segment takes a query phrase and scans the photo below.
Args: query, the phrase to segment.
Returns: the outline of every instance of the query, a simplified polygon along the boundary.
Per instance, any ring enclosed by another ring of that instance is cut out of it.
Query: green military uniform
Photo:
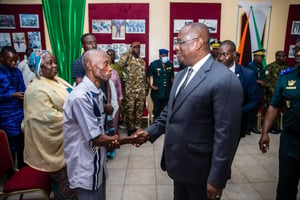
[[[164,64],[164,67],[163,65],[161,61],[162,60],[156,60],[151,63],[147,72],[147,76],[149,77],[153,76],[153,81],[152,85],[158,87],[158,90],[151,90],[151,97],[153,101],[154,107],[154,114],[155,118],[159,116],[160,112],[167,103],[168,101],[171,88],[172,84],[172,80],[174,77],[174,70],[173,65],[174,64],[169,61]]]
[[[280,141],[279,158],[279,179],[277,191],[277,199],[296,199],[297,190],[297,186],[299,182],[300,172],[300,104],[300,70],[299,66],[294,68],[288,68],[282,71],[276,85],[275,91],[270,104],[275,107],[284,107],[283,129],[281,135]]]
[[[288,67],[284,64],[280,64],[275,61],[266,66],[265,71],[266,69],[265,84],[265,100],[266,104],[269,104],[271,100],[277,80],[279,76],[280,72],[286,68]]]
[[[125,74],[124,77],[124,98],[126,102],[125,107],[125,117],[128,130],[133,130],[141,127],[144,104],[146,96],[146,90],[148,89],[148,85],[146,79],[145,70],[145,62],[143,58],[136,58],[128,52],[121,56],[119,63]]]

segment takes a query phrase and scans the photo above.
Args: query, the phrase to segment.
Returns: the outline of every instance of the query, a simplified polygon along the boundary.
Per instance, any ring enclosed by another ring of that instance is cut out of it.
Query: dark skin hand
[[[218,188],[214,186],[209,183],[207,183],[207,194],[208,198],[212,200],[216,200],[221,198],[223,189],[222,188]]]
[[[24,99],[24,92],[15,92],[17,93],[13,93],[11,96],[11,97],[16,98],[22,100]]]
[[[104,112],[109,115],[111,115],[112,114],[114,109],[113,108],[111,104],[104,104]]]

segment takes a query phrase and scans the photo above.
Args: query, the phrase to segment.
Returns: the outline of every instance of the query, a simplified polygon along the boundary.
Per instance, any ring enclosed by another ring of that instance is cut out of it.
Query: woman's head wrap
[[[47,53],[51,53],[50,52],[46,50],[43,50],[39,52],[32,52],[29,58],[29,64],[30,66],[34,66],[34,71],[37,78],[40,79],[41,73],[41,68],[40,70],[41,64],[44,58]]]

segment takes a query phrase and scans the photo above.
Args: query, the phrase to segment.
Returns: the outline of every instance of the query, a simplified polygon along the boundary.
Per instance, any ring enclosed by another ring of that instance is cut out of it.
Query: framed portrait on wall
[[[0,33],[0,49],[2,49],[2,47],[7,46],[12,46],[10,33]]]
[[[92,33],[109,33],[107,34],[111,33],[111,20],[95,19],[93,19],[92,22]]]
[[[115,40],[125,40],[125,20],[123,19],[113,19],[112,22],[112,39]]]
[[[217,33],[218,21],[215,19],[200,19],[199,18],[198,23],[202,23],[206,25],[210,33]]]
[[[300,33],[300,21],[293,21],[292,25],[291,34],[294,35],[299,35]]]
[[[38,14],[21,14],[19,15],[20,17],[20,27],[23,28],[39,28],[39,19]]]
[[[15,23],[14,15],[0,15],[0,29],[14,29],[16,28]]]
[[[145,34],[145,20],[139,20],[131,19],[127,19],[126,22],[126,33],[144,34]]]
[[[33,49],[41,49],[41,36],[40,32],[28,32],[28,39],[29,47]]]
[[[182,27],[186,25],[187,24],[193,23],[193,20],[191,19],[174,19],[174,33],[178,33]]]
[[[17,52],[25,52],[26,48],[26,46],[25,33],[23,32],[19,32],[17,33],[12,33],[12,35],[14,47],[15,48]]]
[[[289,48],[288,58],[294,58],[294,50],[293,50],[295,46],[296,45],[290,45]]]

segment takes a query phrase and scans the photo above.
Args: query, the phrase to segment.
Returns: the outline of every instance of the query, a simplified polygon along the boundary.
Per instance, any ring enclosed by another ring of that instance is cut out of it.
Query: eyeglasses
[[[178,41],[174,44],[176,45],[180,45],[179,46],[187,42],[199,39],[199,37],[195,37],[197,38],[194,38],[182,41]]]

